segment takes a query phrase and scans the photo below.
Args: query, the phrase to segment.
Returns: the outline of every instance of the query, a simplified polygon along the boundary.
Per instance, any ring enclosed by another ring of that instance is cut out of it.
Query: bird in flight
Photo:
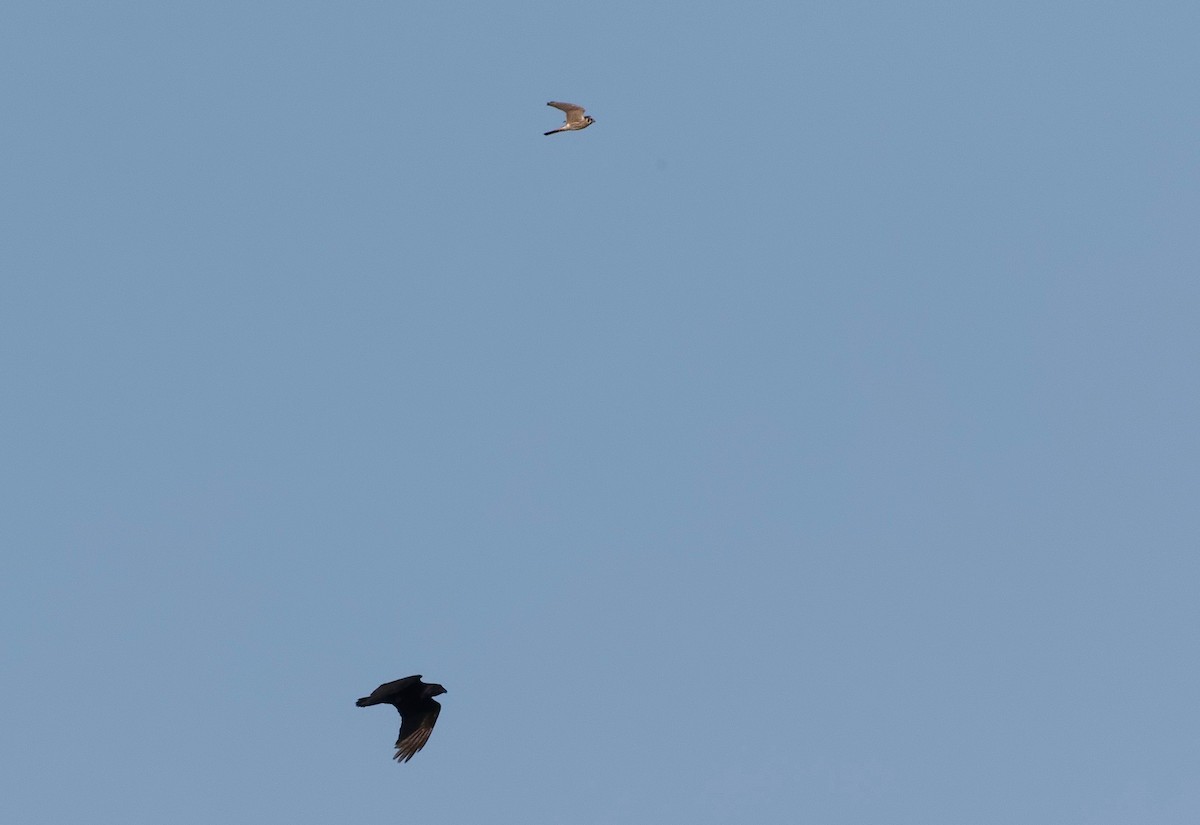
[[[570,103],[550,101],[546,105],[562,110],[565,114],[565,121],[562,127],[543,133],[547,136],[560,132],[579,130],[586,128],[596,121],[590,116],[586,115],[583,107]]]
[[[420,675],[414,675],[381,685],[368,696],[357,700],[356,705],[362,707],[384,704],[392,704],[400,714],[402,722],[395,746],[396,752],[394,759],[399,762],[407,762],[427,743],[442,706],[432,698],[447,692],[442,685],[422,683]]]

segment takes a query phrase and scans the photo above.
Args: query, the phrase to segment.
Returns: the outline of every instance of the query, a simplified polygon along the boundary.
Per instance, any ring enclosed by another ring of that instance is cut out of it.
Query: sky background
[[[439,2],[16,2],[0,10],[0,635],[1,820],[17,823],[479,823],[537,825],[1194,823],[1200,820],[1200,3],[1180,2]],[[416,672],[449,688],[431,743],[408,765],[390,761],[399,719],[390,708],[354,708],[377,684]],[[562,117],[546,100],[582,103],[598,121],[588,131],[543,137]]]

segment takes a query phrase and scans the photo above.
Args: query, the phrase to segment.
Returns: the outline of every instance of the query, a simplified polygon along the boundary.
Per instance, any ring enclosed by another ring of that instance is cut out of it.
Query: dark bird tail
[[[380,703],[379,700],[374,699],[371,697],[361,697],[356,702],[356,707],[363,707],[372,706]]]
[[[555,129],[544,133],[544,136],[548,136],[559,132],[564,131],[564,129]]]

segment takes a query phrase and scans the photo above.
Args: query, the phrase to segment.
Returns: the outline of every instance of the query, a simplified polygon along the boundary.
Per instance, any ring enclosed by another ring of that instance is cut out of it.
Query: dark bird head
[[[432,697],[447,693],[447,691],[441,684],[427,684],[425,686],[424,693],[426,698],[432,698]]]
[[[585,120],[588,125],[590,125],[595,122],[596,122],[594,118],[593,118],[589,115],[585,115]]]

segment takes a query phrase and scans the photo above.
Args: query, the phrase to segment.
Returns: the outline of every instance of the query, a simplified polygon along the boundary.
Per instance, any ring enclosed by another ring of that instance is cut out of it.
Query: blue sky
[[[0,817],[11,822],[222,823],[379,821],[697,825],[708,823],[1194,823],[1200,815],[1199,553],[1200,6],[1192,2],[467,3],[8,3],[0,23],[0,362],[3,402],[0,598],[4,644]],[[352,704],[379,683],[416,672],[448,687],[431,744],[408,765],[390,762],[397,715]],[[562,118],[545,100],[578,101],[598,120],[588,131],[543,138]]]

